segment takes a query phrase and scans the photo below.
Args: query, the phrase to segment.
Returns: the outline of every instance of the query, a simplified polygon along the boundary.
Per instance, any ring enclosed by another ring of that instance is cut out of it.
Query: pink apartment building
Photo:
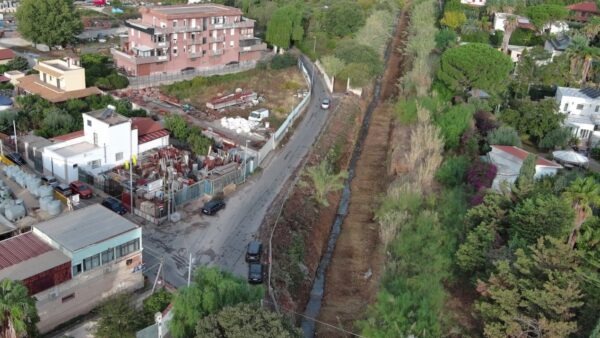
[[[174,73],[189,70],[218,68],[229,64],[249,62],[259,60],[267,45],[254,36],[254,21],[243,17],[240,9],[221,5],[206,3],[206,4],[163,6],[139,9],[143,18],[125,21],[128,28],[128,37],[123,41],[121,50],[113,49],[111,51],[117,66],[133,76],[142,76],[160,73]]]

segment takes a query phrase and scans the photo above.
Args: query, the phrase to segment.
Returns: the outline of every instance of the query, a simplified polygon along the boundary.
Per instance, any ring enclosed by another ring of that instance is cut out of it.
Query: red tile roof
[[[15,56],[14,52],[10,49],[0,49],[0,60],[9,60],[14,58]]]
[[[509,154],[521,160],[521,161],[525,160],[530,153],[520,148],[514,146],[492,145],[491,147],[499,150]],[[539,156],[537,156],[536,166],[537,165],[552,167],[563,168],[558,163],[545,159]]]
[[[132,129],[138,129],[138,137],[139,137],[155,132],[165,129],[159,123],[147,117],[133,117],[132,120]]]
[[[597,6],[595,2],[580,2],[582,3],[578,3],[567,6],[568,9],[573,11],[584,12],[596,13],[600,13]]]
[[[10,80],[9,78],[3,75],[0,75],[0,82],[2,83],[9,82]]]
[[[53,250],[54,249],[33,234],[31,231],[5,240],[0,242],[0,270],[27,260]]]
[[[84,136],[84,131],[82,130],[78,131],[77,131],[62,135],[57,136],[53,138],[52,139],[52,140],[60,142],[68,141],[69,140]]]
[[[159,138],[169,135],[168,131],[164,129],[158,131],[143,135],[143,136],[138,137],[138,144],[141,144],[146,143]]]

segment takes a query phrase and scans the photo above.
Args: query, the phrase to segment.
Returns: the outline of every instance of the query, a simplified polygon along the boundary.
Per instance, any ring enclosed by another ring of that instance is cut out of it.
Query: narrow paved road
[[[269,207],[302,160],[307,154],[326,122],[329,113],[320,108],[320,100],[328,95],[320,76],[316,76],[312,98],[302,120],[294,130],[287,144],[275,151],[265,168],[253,177],[227,200],[227,208],[219,212],[217,216],[210,217],[201,215],[199,211],[202,204],[200,201],[189,203],[182,210],[183,220],[174,224],[170,223],[158,226],[154,225],[145,225],[143,229],[144,253],[148,277],[154,278],[160,257],[164,258],[163,275],[167,282],[177,287],[186,284],[187,266],[190,251],[193,258],[194,266],[205,265],[216,265],[239,276],[246,276],[247,268],[244,258],[246,245],[257,232]]]

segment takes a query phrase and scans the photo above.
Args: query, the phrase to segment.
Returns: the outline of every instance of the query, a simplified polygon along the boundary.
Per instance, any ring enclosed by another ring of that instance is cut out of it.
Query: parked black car
[[[214,214],[221,209],[225,208],[225,202],[221,200],[212,200],[208,202],[203,205],[202,209],[202,213],[206,214],[207,215],[212,215]]]
[[[248,244],[247,248],[246,257],[245,255],[246,262],[260,262],[262,251],[262,243],[258,241],[253,241]]]
[[[42,176],[41,179],[43,183],[44,184],[53,187],[53,188],[59,185],[59,183],[57,179],[53,176]]]
[[[23,165],[26,163],[22,156],[20,154],[16,152],[13,152],[6,155],[7,158],[14,163],[19,166]]]
[[[125,207],[120,201],[113,197],[109,197],[105,199],[104,199],[101,204],[107,208],[120,215],[127,213],[127,209]]]
[[[70,197],[72,195],[72,191],[68,184],[59,184],[54,187],[54,189],[55,191],[66,197]]]
[[[263,282],[263,267],[261,263],[254,262],[250,263],[249,262],[248,277],[248,282],[252,284],[259,284]]]

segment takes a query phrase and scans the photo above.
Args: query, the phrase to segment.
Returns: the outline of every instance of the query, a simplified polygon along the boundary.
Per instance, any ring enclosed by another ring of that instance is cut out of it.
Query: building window
[[[172,27],[175,27],[173,28],[177,27],[177,20],[173,20],[172,25]]]
[[[82,264],[78,264],[72,267],[72,273],[73,277],[81,273],[82,271]]]
[[[75,294],[73,293],[70,294],[62,298],[62,303],[64,303],[75,298]]]
[[[230,41],[230,47],[234,47],[234,41]]]
[[[183,26],[186,27],[187,27],[187,19],[184,19],[183,22]]]
[[[178,51],[177,48],[173,48],[173,55],[177,56]]]
[[[565,103],[564,107],[564,111],[567,111],[568,109],[569,104],[567,103]]]
[[[93,134],[93,143],[94,145],[98,145],[98,135],[95,131]]]
[[[132,264],[133,263],[133,259],[129,259],[126,261],[126,265],[128,266]]]
[[[123,159],[123,152],[118,152],[120,153],[116,153],[115,156],[115,160],[118,161],[119,161]]]
[[[87,120],[87,125],[91,127],[92,125],[92,121],[91,120]]]
[[[89,166],[93,169],[99,168],[101,165],[101,160],[96,160],[88,162],[88,166]]]
[[[139,238],[133,240],[121,245],[117,247],[117,257],[119,258],[127,255],[138,250],[139,250]]]
[[[578,110],[582,110],[584,106],[583,104],[577,104],[576,109]]]
[[[233,36],[235,32],[235,29],[231,28],[233,29],[230,29],[230,35]]]
[[[600,105],[596,105],[595,110],[595,112],[599,112],[600,108]]]
[[[94,255],[85,259],[84,259],[83,263],[84,267],[84,271],[88,271],[97,267],[100,266],[100,254],[95,254],[97,255]]]
[[[114,254],[114,248],[111,248],[103,252],[102,253],[102,265],[103,265],[114,260],[115,259]]]

